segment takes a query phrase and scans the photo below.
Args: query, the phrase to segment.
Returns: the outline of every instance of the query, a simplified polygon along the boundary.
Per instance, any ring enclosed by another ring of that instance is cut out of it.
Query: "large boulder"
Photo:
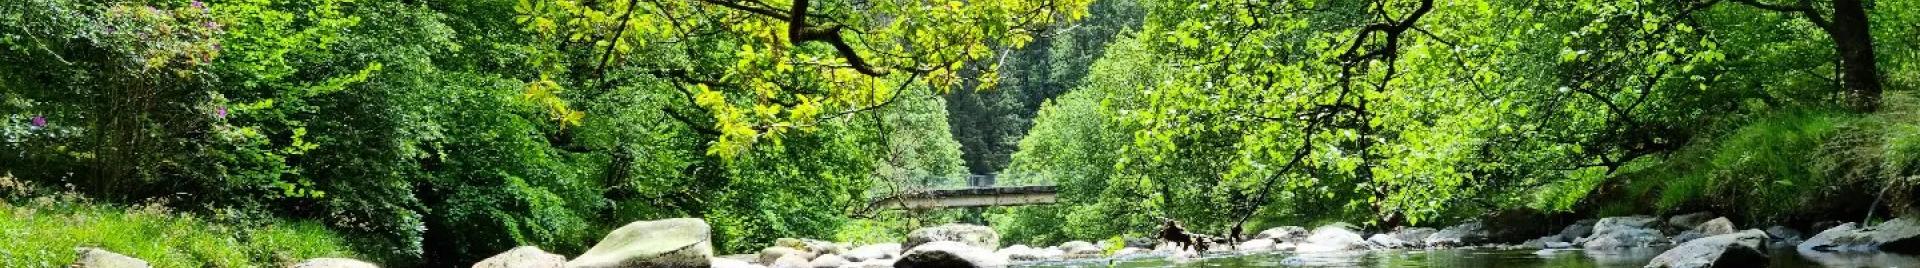
[[[1424,244],[1429,247],[1456,247],[1482,243],[1488,241],[1488,233],[1481,222],[1476,221],[1474,222],[1469,222],[1446,228],[1432,234],[1423,240]]]
[[[809,259],[801,255],[785,255],[767,264],[769,268],[812,268],[811,263]]]
[[[1664,234],[1656,228],[1659,221],[1655,217],[1641,216],[1629,216],[1625,217],[1611,217],[1602,219],[1595,224],[1593,234],[1575,241],[1585,249],[1596,250],[1642,247],[1648,246],[1665,240]]]
[[[1769,234],[1769,236],[1777,242],[1794,241],[1804,239],[1804,234],[1797,230],[1789,227],[1776,225],[1768,228],[1764,230]]]
[[[836,268],[850,263],[847,259],[835,254],[825,254],[817,257],[810,261],[808,266],[816,268]]]
[[[1140,248],[1144,249],[1155,248],[1160,242],[1156,239],[1140,237],[1131,237],[1125,239],[1125,247],[1134,248]]]
[[[767,264],[771,265],[776,261],[788,256],[795,256],[802,260],[810,260],[817,255],[804,250],[790,247],[778,246],[764,248],[758,253],[757,263]]]
[[[1671,230],[1689,230],[1693,229],[1697,226],[1716,217],[1716,216],[1713,212],[1698,212],[1678,215],[1670,217],[1666,222]]]
[[[987,267],[1003,267],[1009,264],[1009,259],[982,248],[955,241],[933,241],[920,244],[911,248],[898,260],[894,263],[895,267],[904,268],[924,267],[929,268],[964,268]]]
[[[564,266],[567,260],[565,256],[546,252],[534,246],[520,246],[473,264],[472,268],[560,268]]]
[[[1728,218],[1720,217],[1699,224],[1690,230],[1684,231],[1680,234],[1674,236],[1671,240],[1675,243],[1684,243],[1691,240],[1706,237],[1731,233],[1735,232],[1734,226]]]
[[[75,249],[77,257],[74,263],[68,267],[79,268],[143,268],[150,267],[149,263],[143,260],[97,248],[88,248],[84,247]]]
[[[1105,254],[1105,250],[1097,245],[1083,241],[1070,241],[1058,246],[1059,249],[1064,252],[1064,257],[1069,259],[1090,258],[1099,257]]]
[[[1366,249],[1370,246],[1361,235],[1353,230],[1350,224],[1329,224],[1315,229],[1295,250],[1301,252],[1324,252]]]
[[[1769,265],[1769,258],[1765,253],[1768,236],[1765,232],[1758,230],[1748,230],[1738,232],[1711,236],[1690,241],[1666,251],[1657,256],[1645,267],[1652,268],[1696,268],[1719,267],[1763,267]]]
[[[1372,248],[1381,249],[1396,249],[1407,248],[1413,246],[1413,243],[1408,242],[1390,234],[1375,234],[1368,237],[1366,240]],[[1271,242],[1267,245],[1271,248]]]
[[[857,247],[847,251],[844,257],[853,262],[861,262],[870,260],[891,259],[898,257],[902,250],[902,245],[897,243],[883,243],[881,244],[874,244]]]
[[[1569,240],[1566,242],[1571,242],[1576,239],[1589,236],[1594,232],[1594,228],[1598,220],[1590,219],[1577,221],[1573,224],[1566,227],[1559,233],[1561,237]]]
[[[903,245],[907,248],[914,248],[922,244],[940,241],[946,241],[957,242],[975,247],[987,249],[999,248],[999,235],[990,227],[966,224],[946,224],[942,225],[917,229],[909,233],[907,240]]]
[[[652,221],[641,221],[630,223],[611,232],[599,242],[578,257],[566,263],[567,268],[677,267],[708,267],[713,251],[710,241],[711,228],[704,220],[692,218],[677,218]]]
[[[352,259],[342,258],[317,258],[305,260],[290,267],[293,268],[378,268],[378,266],[367,262]]]
[[[1283,243],[1287,243],[1291,242],[1296,243],[1304,241],[1311,235],[1310,231],[1302,227],[1296,226],[1283,226],[1266,229],[1257,234],[1253,239],[1273,239],[1277,242]]]
[[[1847,223],[1822,232],[1804,242],[1799,246],[1802,250],[1823,251],[1871,251],[1875,250],[1899,253],[1920,253],[1920,223],[1908,218],[1897,218],[1869,228],[1857,228],[1855,223]]]

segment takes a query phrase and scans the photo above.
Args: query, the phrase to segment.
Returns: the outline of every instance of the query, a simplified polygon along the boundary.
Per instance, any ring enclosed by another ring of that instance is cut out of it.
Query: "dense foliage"
[[[664,0],[656,1],[504,0],[446,1],[353,0],[19,0],[0,3],[0,174],[41,195],[74,193],[112,204],[163,204],[185,224],[253,227],[260,222],[300,222],[291,236],[322,236],[391,266],[459,266],[521,244],[576,255],[609,229],[634,220],[695,216],[710,221],[721,253],[751,252],[782,236],[890,242],[917,226],[953,221],[986,221],[1017,243],[1050,243],[1143,235],[1168,218],[1207,234],[1343,220],[1373,227],[1441,224],[1515,214],[1612,215],[1712,210],[1744,221],[1793,223],[1913,213],[1920,198],[1920,107],[1913,85],[1920,82],[1920,2],[1852,0],[1313,0],[1295,1],[991,0],[957,1]],[[960,175],[998,173],[1004,185],[1059,185],[1059,204],[979,210],[884,210],[868,203],[879,196],[961,186]],[[276,262],[251,252],[209,264]],[[38,197],[21,194],[1,196],[11,205]]]
[[[991,75],[993,48],[1017,48],[1030,41],[1035,30],[1083,16],[1085,1],[865,2],[637,1],[510,0],[506,1],[190,0],[116,1],[29,0],[0,3],[0,152],[0,174],[11,174],[46,192],[74,192],[105,201],[127,203],[163,201],[182,212],[316,220],[343,234],[362,255],[390,265],[463,265],[517,245],[537,245],[554,252],[576,255],[606,231],[631,221],[671,217],[703,217],[715,225],[716,245],[724,252],[752,251],[779,237],[834,237],[872,196],[943,185],[962,172],[959,149],[945,123],[945,103],[934,95],[958,85],[960,71]],[[889,214],[888,227],[915,219]]]

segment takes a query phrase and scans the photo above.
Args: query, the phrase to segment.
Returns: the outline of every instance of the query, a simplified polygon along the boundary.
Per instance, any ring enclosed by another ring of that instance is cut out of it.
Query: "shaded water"
[[[1524,250],[1466,249],[1436,250],[1396,250],[1328,253],[1271,253],[1236,255],[1214,255],[1201,258],[1173,260],[1164,255],[1136,257],[1117,259],[1026,264],[1021,266],[1039,268],[1096,267],[1266,267],[1293,266],[1316,267],[1568,267],[1579,268],[1620,267],[1641,267],[1666,249],[1662,248],[1638,249],[1613,251],[1557,250],[1538,251]],[[1840,254],[1811,252],[1803,254],[1791,249],[1778,249],[1770,252],[1772,267],[1796,268],[1801,267],[1920,267],[1920,256],[1881,253],[1867,254]]]

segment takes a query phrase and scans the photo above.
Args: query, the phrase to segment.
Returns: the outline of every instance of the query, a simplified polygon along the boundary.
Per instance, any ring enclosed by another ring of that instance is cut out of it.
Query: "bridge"
[[[904,209],[917,211],[944,208],[958,208],[1049,204],[1057,202],[1057,185],[993,187],[995,179],[993,175],[975,175],[968,178],[969,187],[954,189],[944,189],[910,193],[905,193],[879,198],[871,201],[863,212],[875,212],[883,210]]]

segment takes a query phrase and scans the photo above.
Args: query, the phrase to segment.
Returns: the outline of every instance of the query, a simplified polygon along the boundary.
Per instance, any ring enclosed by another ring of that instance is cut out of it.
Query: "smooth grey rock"
[[[1573,224],[1566,227],[1560,233],[1560,237],[1568,240],[1564,242],[1571,242],[1580,238],[1589,236],[1594,232],[1594,228],[1598,220],[1591,219],[1577,221]]]
[[[1713,236],[1733,233],[1738,231],[1733,223],[1728,219],[1724,217],[1718,217],[1700,224],[1696,226],[1693,230],[1698,231],[1707,236]]]
[[[1266,229],[1257,234],[1254,239],[1274,239],[1278,242],[1284,243],[1291,242],[1302,242],[1311,235],[1310,231],[1302,227],[1296,226],[1283,226]]]
[[[378,266],[367,262],[352,259],[342,258],[316,258],[305,260],[290,267],[294,268],[378,268]]]
[[[149,263],[143,260],[98,248],[83,247],[75,249],[77,256],[75,262],[69,267],[76,268],[143,268],[150,267]]]
[[[1769,239],[1765,232],[1755,229],[1706,237],[1689,241],[1658,255],[1645,268],[1695,268],[1718,267],[1763,267],[1769,265],[1769,257],[1765,254],[1766,244]]]
[[[901,259],[895,262],[895,267],[906,268],[924,267],[941,268],[1003,267],[1009,264],[1009,260],[1004,257],[982,248],[955,241],[934,241],[918,245],[908,250]]]
[[[844,257],[853,262],[862,262],[870,260],[889,259],[897,258],[902,251],[902,244],[894,243],[877,244],[865,245],[848,250]]]
[[[1350,228],[1350,224],[1340,224],[1336,223],[1316,228],[1306,240],[1294,250],[1301,252],[1319,252],[1342,251],[1365,249],[1369,246],[1364,238]]]
[[[1408,248],[1413,244],[1390,234],[1375,234],[1368,237],[1366,240],[1370,245],[1371,247],[1379,249],[1395,249]],[[1269,242],[1269,247],[1271,247],[1271,243]]]
[[[1920,252],[1920,223],[1908,218],[1897,218],[1872,227],[1864,228],[1856,228],[1854,223],[1847,223],[1822,232],[1800,244],[1800,249],[1815,251],[1845,251],[1852,252],[1879,251],[1901,253],[1915,253]]]
[[[1409,247],[1416,247],[1423,243],[1425,239],[1440,231],[1439,229],[1427,227],[1402,227],[1388,233],[1394,238],[1407,242]]]
[[[1488,240],[1488,233],[1481,222],[1475,221],[1446,228],[1434,233],[1423,240],[1424,244],[1429,247],[1455,247],[1483,243]]]
[[[1137,237],[1130,238],[1125,238],[1125,247],[1139,248],[1146,249],[1155,248],[1159,243],[1157,239]]]
[[[567,260],[565,256],[546,252],[534,246],[520,246],[473,264],[472,268],[560,268],[564,266]]]
[[[1562,242],[1566,240],[1559,235],[1555,234],[1534,239],[1523,242],[1519,247],[1523,249],[1542,249],[1565,248],[1563,247],[1553,247],[1551,244],[1557,243],[1570,245],[1570,243]]]
[[[1584,249],[1612,249],[1648,246],[1666,239],[1660,230],[1654,228],[1658,220],[1652,217],[1644,216],[1627,216],[1625,217],[1611,217],[1602,219],[1595,224],[1593,234],[1575,241],[1576,244],[1581,244]]]
[[[769,268],[810,268],[811,266],[810,260],[801,255],[785,255],[767,264]]]
[[[1068,241],[1057,248],[1065,253],[1062,257],[1070,259],[1093,258],[1103,256],[1105,252],[1104,248],[1095,245],[1084,241]]]
[[[1012,261],[1035,261],[1048,260],[1055,256],[1048,256],[1045,250],[1032,248],[1024,245],[1020,245],[1016,244],[996,251],[995,254],[1003,256]]]
[[[988,249],[999,248],[999,235],[990,227],[966,224],[946,224],[942,225],[917,229],[909,233],[907,240],[902,246],[910,249],[926,243],[941,241],[957,242],[975,247]]]
[[[1772,238],[1777,241],[1785,241],[1798,240],[1804,238],[1804,234],[1799,231],[1789,227],[1776,225],[1767,228],[1765,230],[1769,235]]]
[[[841,266],[841,268],[893,268],[895,260],[887,259],[882,259],[880,260],[871,260],[860,262],[851,263]]]
[[[850,263],[847,259],[835,254],[826,254],[815,258],[809,262],[809,267],[820,268],[835,268]]]
[[[628,224],[612,231],[603,239],[585,252],[566,264],[566,268],[614,268],[637,267],[708,267],[713,251],[710,241],[711,228],[704,220],[692,218],[678,218],[650,221],[639,221]]]
[[[1690,230],[1707,221],[1716,217],[1715,213],[1702,211],[1704,212],[1699,212],[1677,215],[1669,218],[1666,223],[1675,230]]]
[[[810,260],[817,256],[810,252],[805,250],[795,248],[780,246],[776,246],[763,249],[759,253],[757,262],[770,265],[782,258],[788,256],[796,256],[802,260]]]

